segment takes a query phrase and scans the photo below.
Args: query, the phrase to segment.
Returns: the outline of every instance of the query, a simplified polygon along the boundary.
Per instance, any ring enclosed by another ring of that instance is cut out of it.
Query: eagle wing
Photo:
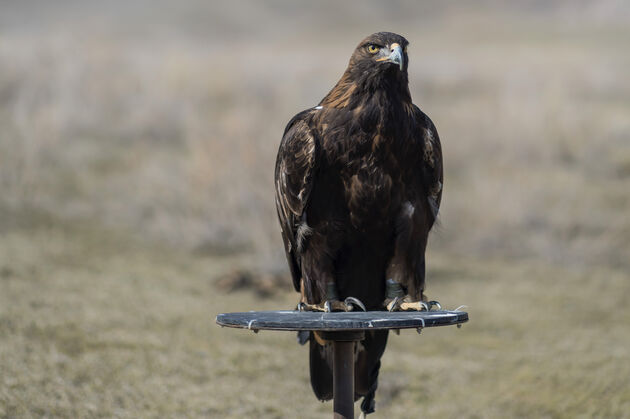
[[[435,126],[429,117],[420,110],[419,108],[415,107],[416,113],[416,121],[418,121],[420,126],[420,134],[422,153],[422,161],[421,168],[423,181],[423,185],[427,194],[427,198],[433,217],[433,222],[437,217],[442,197],[443,177],[443,165],[441,143]]]
[[[281,226],[284,245],[295,289],[299,292],[301,279],[300,258],[298,253],[305,230],[305,211],[313,185],[315,175],[318,165],[319,144],[308,122],[311,109],[296,115],[287,125],[280,145],[276,161],[275,174],[276,206]]]

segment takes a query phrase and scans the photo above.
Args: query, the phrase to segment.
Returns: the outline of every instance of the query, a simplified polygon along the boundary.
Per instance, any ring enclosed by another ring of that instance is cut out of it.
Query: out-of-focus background
[[[298,301],[288,278],[273,201],[273,166],[282,131],[293,114],[318,102],[337,81],[358,41],[373,32],[385,30],[403,34],[410,42],[410,87],[414,101],[434,120],[443,142],[445,183],[440,226],[431,235],[428,258],[428,294],[450,309],[466,303],[472,321],[460,330],[448,328],[393,335],[384,357],[375,417],[454,417],[477,418],[534,417],[630,417],[630,50],[630,5],[622,1],[441,2],[147,1],[65,1],[4,1],[0,6],[0,417],[328,417],[332,406],[317,402],[308,385],[307,348],[297,346],[293,334],[220,329],[213,324],[218,312],[290,308]]]

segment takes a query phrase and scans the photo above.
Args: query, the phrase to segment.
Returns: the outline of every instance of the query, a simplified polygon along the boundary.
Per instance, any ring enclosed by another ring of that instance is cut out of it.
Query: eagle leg
[[[358,299],[354,297],[347,297],[344,301],[340,301],[335,283],[331,281],[327,283],[325,301],[315,304],[306,303],[306,298],[303,291],[304,287],[304,282],[303,280],[301,285],[302,291],[302,296],[301,300],[297,305],[296,310],[299,311],[333,312],[341,312],[339,311],[347,312],[355,310],[355,307],[367,312],[365,305]]]

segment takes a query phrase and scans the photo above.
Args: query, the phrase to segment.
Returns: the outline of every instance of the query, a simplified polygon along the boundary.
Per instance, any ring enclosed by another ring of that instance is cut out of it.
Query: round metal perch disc
[[[273,330],[296,331],[304,330],[321,331],[343,331],[393,329],[420,328],[460,324],[468,321],[468,313],[459,311],[423,311],[393,312],[379,311],[357,312],[304,312],[286,310],[282,311],[261,311],[239,312],[219,314],[216,318],[216,323],[222,326],[258,330]]]

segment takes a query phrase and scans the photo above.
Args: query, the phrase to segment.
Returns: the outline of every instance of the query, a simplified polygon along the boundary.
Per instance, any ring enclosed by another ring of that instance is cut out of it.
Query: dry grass
[[[410,38],[412,96],[439,126],[447,170],[441,226],[431,243],[429,293],[450,307],[469,304],[472,321],[461,330],[448,328],[393,336],[384,360],[376,417],[428,416],[433,417],[629,417],[630,311],[626,308],[630,295],[630,69],[628,7],[612,1],[573,7],[572,2],[508,7],[490,0],[473,6],[359,3],[297,6],[290,2],[215,4],[193,1],[174,8],[169,2],[36,4],[8,3],[0,16],[0,417],[325,417],[331,406],[315,402],[308,385],[306,352],[285,333],[252,334],[213,327],[212,318],[221,311],[291,307],[295,299],[288,279],[284,291],[262,300],[247,290],[228,293],[215,280],[236,267],[263,270],[269,279],[285,268],[273,206],[272,167],[283,126],[297,110],[314,105],[337,80],[357,40],[375,30],[392,29]]]
[[[258,417],[329,417],[330,405],[316,402],[309,388],[306,349],[297,345],[294,334],[275,332],[258,333],[218,328],[211,322],[216,313],[234,310],[287,308],[295,303],[295,295],[289,291],[262,301],[247,291],[220,295],[211,278],[230,268],[231,261],[203,258],[154,246],[141,245],[120,234],[74,223],[67,225],[45,217],[28,229],[4,230],[0,250],[0,340],[0,417]],[[410,330],[392,338],[383,362],[377,417],[403,417],[419,415],[431,417],[626,417],[630,407],[630,390],[627,385],[630,367],[627,300],[630,296],[626,273],[598,268],[585,274],[527,262],[478,261],[436,255],[432,258],[431,291],[449,308],[466,301],[472,322],[461,328],[428,329],[420,336]]]

